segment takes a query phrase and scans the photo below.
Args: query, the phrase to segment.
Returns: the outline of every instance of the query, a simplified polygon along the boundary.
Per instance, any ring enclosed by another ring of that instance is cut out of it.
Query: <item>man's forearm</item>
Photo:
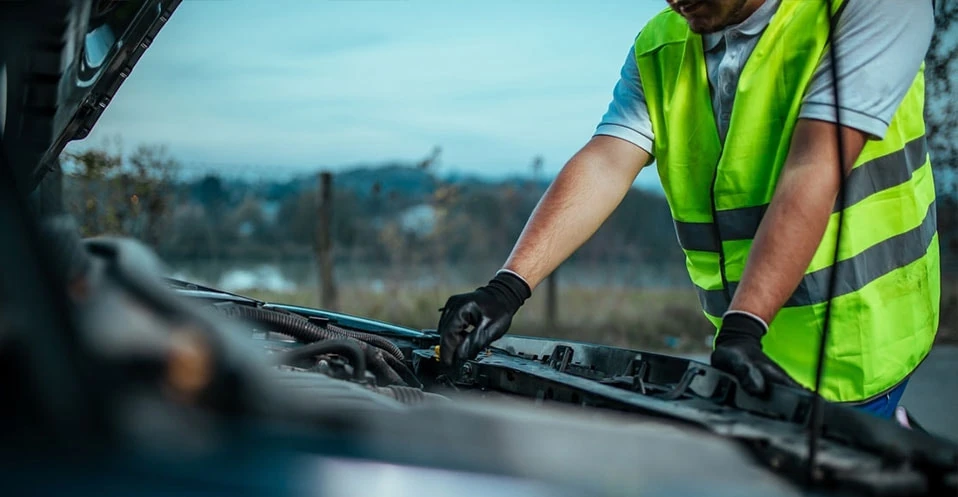
[[[835,127],[821,122],[804,122],[797,127],[793,150],[777,184],[775,193],[754,240],[742,278],[731,303],[730,310],[746,311],[770,323],[800,283],[823,237],[839,191],[840,181]],[[846,175],[864,145],[864,136],[846,128],[844,138]]]
[[[837,179],[819,174],[809,169],[783,174],[774,199],[770,205],[751,248],[747,265],[729,309],[750,312],[769,324],[797,287],[805,273],[824,234],[837,192]]]
[[[631,144],[612,137],[600,136],[595,138],[570,160],[559,174],[537,205],[503,268],[516,272],[525,279],[531,288],[535,287],[578,248],[593,235],[620,203],[630,188],[640,170],[648,160],[648,154]]]

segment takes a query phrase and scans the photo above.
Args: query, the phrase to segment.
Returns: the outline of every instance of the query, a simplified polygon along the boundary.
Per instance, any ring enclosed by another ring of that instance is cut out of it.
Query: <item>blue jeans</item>
[[[891,418],[904,392],[908,382],[907,379],[890,391],[883,395],[867,403],[855,406],[855,408],[868,412],[883,418]]]

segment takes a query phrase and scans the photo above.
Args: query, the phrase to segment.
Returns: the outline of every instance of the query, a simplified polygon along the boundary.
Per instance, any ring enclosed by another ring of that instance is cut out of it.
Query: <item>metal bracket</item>
[[[641,354],[637,354],[628,364],[625,374],[603,379],[598,382],[605,384],[617,386],[625,386],[631,391],[640,393],[645,396],[647,392],[644,380],[650,367],[648,363],[641,358]]]
[[[641,392],[643,395],[647,394],[645,385],[643,380],[647,374],[649,366],[647,362],[642,360],[639,356],[630,363],[629,373],[632,378],[632,390]],[[638,362],[638,368],[636,371],[636,362]]]
[[[307,319],[310,323],[320,327],[324,327],[329,324],[330,324],[331,320],[329,318],[321,316],[308,316]]]
[[[560,372],[565,372],[573,356],[574,351],[571,347],[564,345],[557,345],[550,357],[549,366]]]
[[[707,374],[704,369],[697,367],[692,367],[685,372],[680,380],[673,389],[657,397],[663,400],[675,400],[679,398],[687,392],[690,385],[695,377]]]

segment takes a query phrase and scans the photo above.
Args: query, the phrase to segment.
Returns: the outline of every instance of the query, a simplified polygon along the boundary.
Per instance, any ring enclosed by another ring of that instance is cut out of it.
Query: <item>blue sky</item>
[[[590,136],[608,104],[622,64],[637,32],[650,17],[667,5],[664,1],[634,0],[516,0],[512,1],[368,0],[184,0],[86,140],[71,144],[71,150],[99,144],[119,134],[127,149],[140,143],[161,143],[189,168],[225,168],[248,173],[253,166],[275,172],[312,171],[321,166],[334,169],[387,160],[413,160],[425,156],[436,145],[443,147],[441,170],[490,175],[526,174],[535,154],[545,157],[544,171],[552,175]],[[640,174],[640,183],[656,182],[652,169]]]

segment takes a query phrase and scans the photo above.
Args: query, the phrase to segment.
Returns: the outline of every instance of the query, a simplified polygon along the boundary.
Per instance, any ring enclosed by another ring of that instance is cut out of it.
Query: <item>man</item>
[[[813,389],[819,340],[827,317],[829,330],[821,392],[827,400],[850,403],[886,417],[892,414],[909,376],[930,350],[938,325],[939,265],[931,164],[925,147],[923,61],[933,30],[932,0],[834,0],[831,12],[827,0],[669,0],[669,5],[640,31],[627,57],[609,109],[591,140],[568,162],[538,204],[503,268],[483,288],[448,298],[439,323],[442,361],[448,366],[473,356],[508,330],[513,316],[537,285],[596,231],[625,195],[640,170],[654,160],[704,313],[717,327],[711,364],[735,375],[746,390],[761,396],[771,383]],[[835,21],[834,42],[838,83],[831,77],[829,23]],[[844,204],[840,203],[840,149],[846,166]],[[829,278],[834,270],[838,281],[833,294]],[[835,93],[841,110],[836,118]]]

